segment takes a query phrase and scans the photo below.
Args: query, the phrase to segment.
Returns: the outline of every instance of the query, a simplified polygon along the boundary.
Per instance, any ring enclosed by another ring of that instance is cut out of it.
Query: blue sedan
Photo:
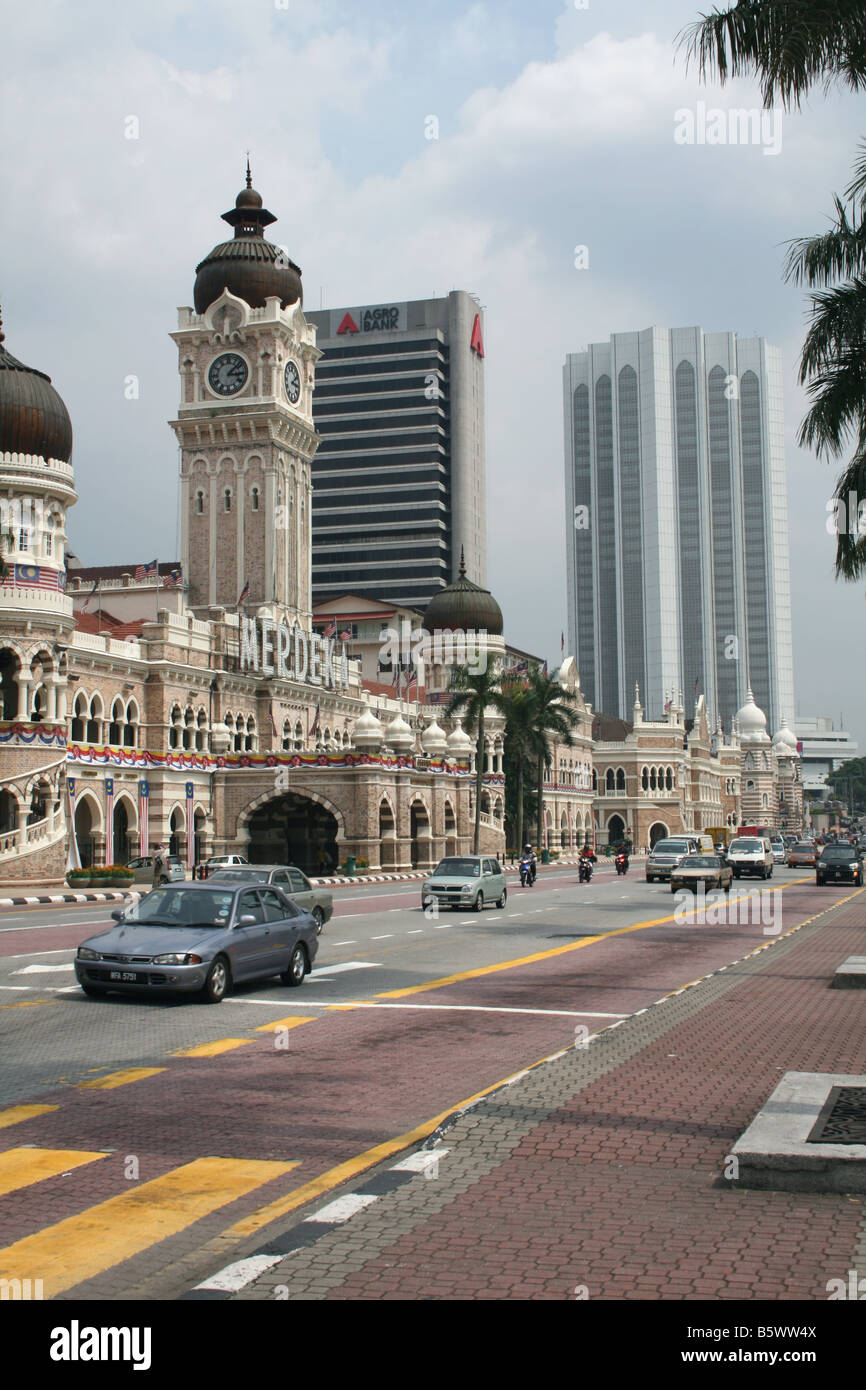
[[[317,922],[276,887],[219,885],[206,882],[161,885],[128,909],[114,911],[115,927],[88,939],[79,946],[75,963],[76,979],[86,995],[99,997],[110,991],[195,993],[208,1003],[220,1003],[234,983],[280,975],[285,985],[300,986],[311,968],[318,949]]]

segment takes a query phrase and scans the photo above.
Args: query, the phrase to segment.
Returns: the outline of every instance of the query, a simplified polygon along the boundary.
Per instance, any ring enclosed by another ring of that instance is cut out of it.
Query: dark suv
[[[816,860],[815,866],[816,874],[816,885],[822,885],[834,882],[851,882],[856,886],[863,886],[863,862],[858,849],[849,844],[836,843],[825,846]]]

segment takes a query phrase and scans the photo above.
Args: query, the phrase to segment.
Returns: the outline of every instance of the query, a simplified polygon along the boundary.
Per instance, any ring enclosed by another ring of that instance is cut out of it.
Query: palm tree
[[[701,78],[717,78],[722,82],[752,71],[759,75],[764,106],[769,107],[777,100],[786,108],[799,107],[806,93],[821,78],[826,92],[834,83],[856,91],[866,86],[866,11],[861,0],[741,0],[733,7],[703,15],[680,35],[680,47],[686,49],[689,58],[696,60]]]
[[[850,214],[841,199],[835,197],[836,221],[829,231],[820,236],[794,241],[789,247],[785,272],[787,280],[820,288],[812,295],[811,322],[801,356],[799,379],[807,388],[812,403],[799,431],[799,444],[814,448],[819,456],[837,459],[854,442],[854,454],[836,484],[835,499],[842,505],[839,514],[845,523],[837,530],[836,576],[855,580],[866,568],[866,536],[859,535],[856,515],[852,517],[847,506],[849,496],[866,497],[866,147],[863,147],[845,197],[851,204]]]
[[[543,789],[545,764],[552,761],[552,741],[570,746],[574,745],[574,732],[579,722],[579,714],[574,707],[577,703],[577,695],[563,688],[556,678],[535,666],[530,672],[527,692],[531,710],[531,747],[536,759],[538,803],[537,810],[536,843],[542,847]]]
[[[866,495],[866,240],[866,153],[861,155],[845,197],[851,201],[850,216],[840,198],[835,198],[836,222],[825,235],[795,241],[789,246],[785,278],[818,290],[811,295],[811,323],[801,356],[800,383],[806,386],[812,403],[800,429],[799,442],[815,449],[819,456],[838,458],[854,439],[855,454],[836,484],[835,501],[847,503],[849,494]],[[866,7],[861,0],[741,0],[730,9],[712,11],[682,33],[680,45],[697,64],[701,77],[719,78],[721,82],[751,71],[758,75],[765,107],[778,100],[786,109],[798,108],[813,85],[822,78],[825,92],[835,85],[855,91],[866,88]],[[846,513],[846,527],[837,536],[836,576],[855,580],[866,568],[866,541]]]
[[[516,802],[513,820],[509,817],[516,831],[512,843],[520,853],[523,848],[525,783],[526,769],[532,753],[532,701],[528,690],[523,683],[512,681],[503,685],[502,695],[506,723],[505,736],[508,765],[513,766],[516,779]]]
[[[502,694],[496,661],[487,664],[484,670],[476,674],[470,674],[466,667],[454,667],[452,682],[453,691],[448,708],[448,715],[460,714],[470,727],[476,729],[476,781],[475,804],[474,853],[480,854],[480,824],[485,745],[485,717],[488,706],[505,713],[505,702]]]

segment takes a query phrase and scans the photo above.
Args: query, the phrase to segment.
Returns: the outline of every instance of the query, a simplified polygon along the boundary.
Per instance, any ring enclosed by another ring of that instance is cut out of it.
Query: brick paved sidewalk
[[[858,895],[704,980],[545,1063],[464,1112],[431,1141],[439,1160],[410,1179],[385,1171],[351,1189],[371,1203],[340,1225],[307,1225],[311,1239],[234,1296],[239,1299],[635,1299],[826,1300],[828,1279],[866,1274],[866,1201],[859,1196],[741,1190],[723,1175],[730,1148],[788,1069],[866,1073],[866,992],[830,990],[832,971],[848,954],[866,954],[866,895]]]

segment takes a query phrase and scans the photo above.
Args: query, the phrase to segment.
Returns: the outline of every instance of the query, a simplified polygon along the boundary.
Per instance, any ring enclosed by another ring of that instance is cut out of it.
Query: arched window
[[[254,751],[256,744],[256,726],[254,718],[251,715],[247,720],[245,742],[244,746],[246,751]]]
[[[181,747],[182,739],[182,724],[183,716],[180,706],[176,704],[172,708],[170,716],[169,743],[169,748],[176,749]]]
[[[253,486],[251,490],[251,510],[255,512],[259,511],[260,490],[257,486]]]
[[[130,700],[126,710],[123,732],[123,745],[127,747],[137,747],[137,727],[139,723],[139,712],[135,700]]]
[[[669,766],[665,771],[665,786],[668,791],[673,790],[674,782],[673,769]]]
[[[71,729],[71,737],[74,742],[83,742],[86,737],[86,724],[88,712],[87,699],[83,692],[79,692],[75,698],[73,709],[73,715]]]
[[[606,774],[606,789],[609,793],[615,791],[615,776],[613,768],[608,768]]]
[[[647,767],[645,765],[642,770],[641,781],[642,787],[645,792],[649,789],[649,775]]]
[[[618,791],[625,791],[626,787],[626,782],[624,770],[619,768],[616,774],[616,786]]]
[[[194,747],[195,735],[195,715],[191,705],[185,709],[183,720],[184,725],[183,732],[183,749],[190,750]]]
[[[207,720],[207,716],[203,708],[198,711],[196,719],[196,725],[195,746],[197,751],[205,751],[207,747],[208,724]]]
[[[195,511],[197,515],[202,515],[204,511],[204,491],[200,489],[196,491],[195,498]]]
[[[224,506],[224,511],[228,514],[231,510],[232,496],[231,489],[225,489],[223,494]]]
[[[653,766],[650,770],[650,790],[657,790],[657,769]]]
[[[108,743],[115,746],[122,744],[122,728],[124,720],[124,707],[121,699],[117,698],[113,704],[108,736]]]
[[[94,695],[90,703],[89,716],[86,731],[86,738],[91,742],[99,742],[101,735],[101,723],[103,715],[102,701],[98,695]]]

